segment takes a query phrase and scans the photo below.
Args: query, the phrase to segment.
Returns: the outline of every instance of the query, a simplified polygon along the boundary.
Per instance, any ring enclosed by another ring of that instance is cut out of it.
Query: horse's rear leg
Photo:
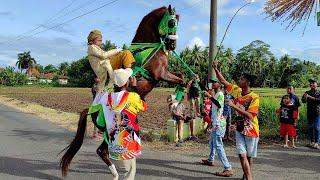
[[[98,148],[96,152],[97,152],[97,153],[101,158],[108,166],[111,172],[114,177],[113,176],[113,180],[118,180],[119,176],[117,171],[114,165],[110,160],[109,157],[108,146],[106,142],[104,140],[101,145]]]

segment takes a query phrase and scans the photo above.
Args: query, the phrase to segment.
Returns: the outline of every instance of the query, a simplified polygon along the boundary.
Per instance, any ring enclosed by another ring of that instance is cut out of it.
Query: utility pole
[[[216,56],[217,50],[217,1],[219,0],[211,0],[210,9],[210,32],[209,51],[209,60],[208,75],[208,79],[210,79],[214,77],[216,77],[216,75],[212,67],[212,64],[214,60],[213,58]]]

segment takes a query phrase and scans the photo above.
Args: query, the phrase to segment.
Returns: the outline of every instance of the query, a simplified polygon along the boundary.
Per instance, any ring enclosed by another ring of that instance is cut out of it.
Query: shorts
[[[249,157],[257,157],[257,149],[259,138],[257,137],[251,137],[245,136],[237,131],[236,132],[236,148],[237,154],[246,154],[248,158]]]
[[[296,130],[294,126],[295,125],[282,123],[280,125],[280,134],[283,138],[286,134],[287,135],[291,137],[295,137],[296,135]]]

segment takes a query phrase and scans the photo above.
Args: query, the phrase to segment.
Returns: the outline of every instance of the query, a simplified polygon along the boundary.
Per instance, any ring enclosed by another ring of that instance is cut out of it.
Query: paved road
[[[66,146],[74,134],[44,120],[39,119],[30,114],[21,113],[7,107],[0,105],[0,179],[24,179],[62,179],[58,167],[58,152]],[[296,151],[279,149],[260,149],[259,156],[255,161],[254,172],[255,179],[320,179],[320,151],[310,150],[305,148],[301,148]],[[142,180],[165,179],[220,179],[212,175],[217,170],[221,170],[221,167],[216,168],[201,166],[196,163],[207,151],[196,149],[194,154],[186,156],[182,154],[170,152],[158,152],[152,151],[145,149],[142,156],[138,161],[138,166],[136,180]],[[95,153],[98,143],[87,139],[71,165],[71,171],[66,179],[110,179],[110,175],[106,167]],[[237,173],[235,177],[230,179],[238,179],[242,176],[240,166],[232,148],[228,148],[227,151],[233,166]]]

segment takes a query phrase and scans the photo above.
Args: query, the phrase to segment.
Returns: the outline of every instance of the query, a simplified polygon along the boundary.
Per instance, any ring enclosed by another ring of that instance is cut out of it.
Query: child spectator
[[[295,143],[296,130],[295,127],[295,121],[297,120],[297,116],[298,114],[296,110],[296,106],[293,105],[291,101],[291,99],[289,95],[285,95],[283,98],[282,103],[281,102],[282,106],[276,112],[280,114],[280,135],[285,138],[284,139],[285,142],[284,147],[287,148],[288,146],[288,137],[290,137],[292,142],[292,148],[296,148]]]
[[[204,124],[206,124],[206,129],[205,127],[204,133],[207,133],[208,132],[210,127],[211,127],[211,107],[212,103],[208,96],[205,93],[204,99],[204,103],[203,103],[204,105],[202,109],[202,113],[203,119]]]
[[[196,117],[200,116],[200,92],[201,90],[199,85],[198,85],[200,81],[198,76],[195,76],[193,79],[188,82],[187,89],[187,97],[190,104],[190,115],[192,118],[196,118]]]
[[[225,103],[223,110],[223,115],[226,120],[226,130],[225,135],[223,139],[226,140],[232,141],[232,139],[230,137],[230,129],[232,114],[232,110],[230,106],[226,104]],[[229,100],[232,100],[233,98],[228,92],[224,86],[224,92],[225,102]]]

